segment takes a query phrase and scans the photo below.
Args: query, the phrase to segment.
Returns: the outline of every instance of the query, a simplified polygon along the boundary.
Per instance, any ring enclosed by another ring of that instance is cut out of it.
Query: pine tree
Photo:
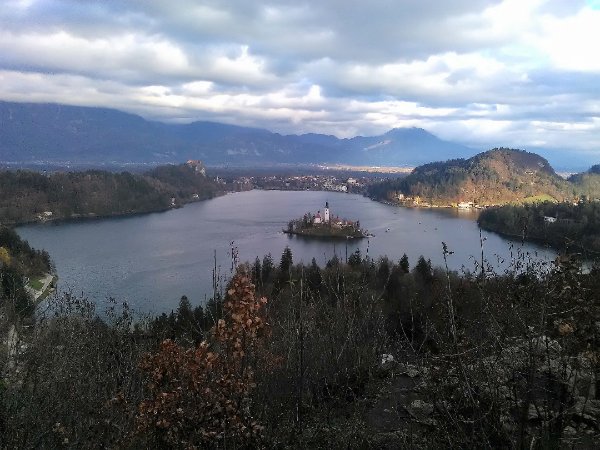
[[[407,253],[404,253],[399,262],[400,268],[403,273],[409,273],[410,267],[408,258],[406,254]]]

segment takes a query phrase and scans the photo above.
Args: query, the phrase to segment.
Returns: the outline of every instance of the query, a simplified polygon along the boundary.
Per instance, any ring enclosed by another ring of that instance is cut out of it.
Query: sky
[[[313,132],[345,137],[380,134],[396,127],[422,127],[440,137],[484,150],[498,145],[526,149],[541,148],[564,152],[580,152],[600,160],[600,0],[363,0],[265,1],[231,0],[2,0],[0,11],[0,100],[109,107],[138,114],[148,119],[175,122],[207,120],[259,127],[286,134]]]

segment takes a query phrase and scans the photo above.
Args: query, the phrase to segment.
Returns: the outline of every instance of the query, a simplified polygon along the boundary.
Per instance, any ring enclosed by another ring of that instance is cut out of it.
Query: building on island
[[[322,216],[320,209],[313,217],[312,215],[312,224],[315,225],[330,225],[332,224],[331,215],[329,207],[328,202],[326,202],[324,212]],[[309,219],[311,218],[310,212],[308,215]]]
[[[360,228],[360,222],[347,220],[333,214],[330,210],[328,201],[322,214],[320,210],[315,214],[306,213],[302,218],[288,221],[288,227],[282,230],[285,234],[324,238],[333,238],[356,239],[365,238],[371,236],[367,231]]]

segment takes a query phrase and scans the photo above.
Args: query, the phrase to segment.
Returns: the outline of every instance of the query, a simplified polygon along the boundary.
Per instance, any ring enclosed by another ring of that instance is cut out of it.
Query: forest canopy
[[[96,170],[90,170],[82,172],[59,172],[46,174],[22,170],[0,172],[0,190],[3,194],[0,198],[0,224],[15,224],[38,220],[80,218],[150,212],[162,210],[194,200],[211,198],[219,193],[218,185],[196,169],[194,165],[182,164],[183,165],[159,167],[145,174],[134,174],[127,172],[118,173]]]

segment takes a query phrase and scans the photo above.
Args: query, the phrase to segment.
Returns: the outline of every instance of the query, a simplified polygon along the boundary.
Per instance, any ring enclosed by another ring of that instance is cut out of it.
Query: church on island
[[[330,223],[330,212],[328,202],[326,202],[325,207],[323,219],[320,214],[320,210],[318,211],[317,212],[313,219],[313,224],[317,224]]]
[[[365,231],[361,230],[359,221],[352,222],[332,215],[329,206],[327,201],[322,215],[320,209],[314,216],[310,213],[305,214],[303,218],[290,221],[287,230],[282,230],[288,234],[292,234],[317,237],[327,237],[358,238],[367,237],[368,235]]]

